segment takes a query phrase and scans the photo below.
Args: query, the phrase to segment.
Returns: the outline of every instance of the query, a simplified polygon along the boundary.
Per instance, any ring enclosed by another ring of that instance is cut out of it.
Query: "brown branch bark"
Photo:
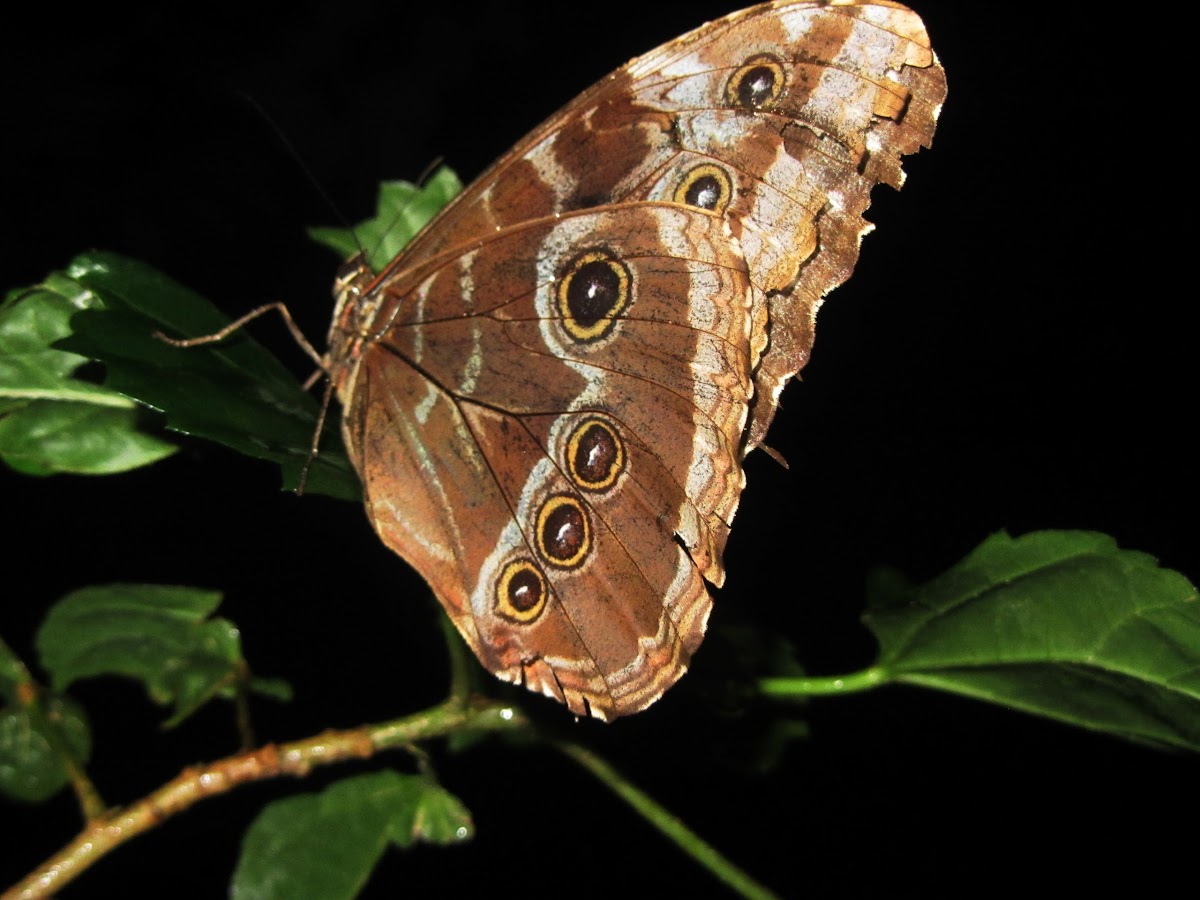
[[[33,900],[53,894],[115,848],[203,800],[226,793],[239,785],[283,776],[304,777],[316,767],[370,757],[379,752],[463,729],[498,730],[524,726],[524,719],[510,707],[494,704],[472,707],[454,700],[402,719],[345,730],[330,730],[309,738],[282,744],[269,744],[201,766],[187,768],[169,782],[124,809],[109,811],[91,820],[73,840],[1,896],[0,900]]]

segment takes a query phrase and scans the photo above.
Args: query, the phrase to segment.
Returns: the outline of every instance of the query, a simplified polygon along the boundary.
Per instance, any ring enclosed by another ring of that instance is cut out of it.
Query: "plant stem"
[[[891,679],[889,672],[883,667],[875,666],[853,673],[839,676],[771,678],[760,679],[758,683],[760,692],[766,696],[780,698],[797,698],[835,694],[854,693],[873,689],[888,683]]]
[[[778,896],[756,881],[726,858],[689,828],[679,819],[634,785],[604,760],[584,747],[568,742],[555,742],[556,747],[607,786],[639,814],[685,852],[740,895],[753,900],[772,900]]]
[[[240,742],[238,747],[243,750],[249,750],[257,743],[250,710],[249,695],[249,686],[251,674],[248,664],[242,658],[237,665],[237,679],[234,696],[234,703],[236,722]]]
[[[77,837],[5,893],[0,900],[32,900],[54,894],[113,849],[205,799],[225,793],[242,784],[283,776],[303,777],[317,767],[372,756],[381,751],[441,736],[457,729],[504,730],[525,725],[524,719],[510,707],[494,704],[472,708],[452,699],[428,710],[389,722],[338,731],[330,730],[309,738],[280,745],[270,744],[202,766],[185,769],[179,776],[124,809],[111,811],[90,821]]]
[[[465,700],[471,692],[471,666],[466,646],[448,616],[439,610],[437,614],[440,626],[446,645],[451,674],[449,695],[451,699]]]

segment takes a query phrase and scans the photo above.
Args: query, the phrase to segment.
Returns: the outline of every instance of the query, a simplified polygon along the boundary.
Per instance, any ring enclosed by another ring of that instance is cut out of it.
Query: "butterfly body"
[[[368,514],[383,540],[424,575],[478,658],[494,674],[554,697],[578,714],[610,718],[644,709],[681,676],[702,638],[712,603],[706,585],[723,583],[721,556],[744,482],[741,459],[764,439],[783,386],[808,360],[816,309],[825,293],[847,277],[856,259],[871,187],[879,180],[900,186],[899,156],[929,142],[946,85],[918,18],[895,3],[781,3],[759,6],[709,24],[625,65],[534,130],[456,199],[381,273],[352,262],[340,279],[327,363],[344,410],[344,439],[362,480]]]

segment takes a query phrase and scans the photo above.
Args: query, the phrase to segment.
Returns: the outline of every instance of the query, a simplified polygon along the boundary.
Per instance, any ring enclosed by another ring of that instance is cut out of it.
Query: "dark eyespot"
[[[726,98],[729,105],[752,111],[768,109],[777,101],[786,82],[785,72],[781,63],[770,55],[761,55],[749,59],[733,73],[726,85]]]
[[[548,563],[564,568],[574,568],[583,563],[591,548],[590,524],[580,501],[569,495],[556,495],[549,498],[539,510],[536,533],[539,550]]]
[[[675,202],[723,214],[732,199],[733,187],[729,176],[725,170],[715,165],[703,164],[688,170],[676,188],[674,196]]]
[[[607,335],[615,326],[617,319],[630,303],[632,281],[629,270],[623,262],[606,250],[588,251],[574,259],[560,278],[556,288],[558,310],[562,317],[563,326],[574,339],[583,342],[595,341]]]
[[[544,610],[547,600],[547,589],[544,576],[531,560],[519,559],[510,562],[506,565],[497,583],[495,606],[496,611],[506,618],[524,624],[536,620]]]
[[[566,453],[567,468],[573,482],[581,489],[596,492],[608,490],[615,483],[625,465],[625,450],[624,445],[615,427],[607,421],[598,417],[588,417],[577,425],[568,437]]]

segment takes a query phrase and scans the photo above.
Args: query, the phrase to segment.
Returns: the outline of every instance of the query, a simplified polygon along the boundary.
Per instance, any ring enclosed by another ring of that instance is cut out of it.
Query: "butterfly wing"
[[[783,386],[808,359],[816,309],[825,293],[847,277],[857,257],[870,190],[877,180],[900,186],[899,157],[929,142],[946,85],[917,16],[891,3],[778,3],[752,8],[700,28],[626,65],[547,120],[463,193],[376,279],[364,273],[339,307],[331,337],[331,367],[344,407],[346,440],[363,479],[369,514],[382,538],[425,576],[482,662],[496,674],[556,697],[578,713],[607,718],[645,708],[679,677],[702,635],[711,603],[703,582],[722,583],[721,555],[742,485],[741,457],[764,438]]]

